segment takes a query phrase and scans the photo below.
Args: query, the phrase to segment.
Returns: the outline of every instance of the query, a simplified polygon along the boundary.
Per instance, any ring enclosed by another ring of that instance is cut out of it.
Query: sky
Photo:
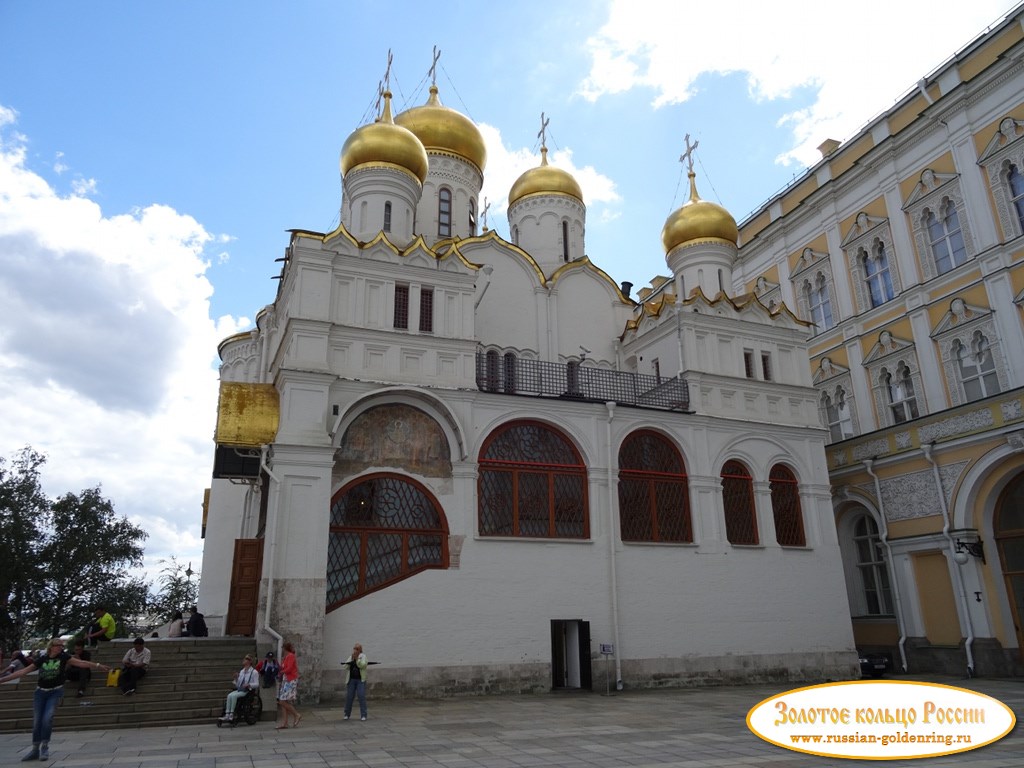
[[[739,222],[821,158],[816,148],[826,139],[846,140],[1017,5],[1006,0],[862,2],[627,0],[519,0],[513,3],[294,0],[105,2],[0,0],[0,455],[10,462],[24,445],[45,454],[43,487],[52,496],[99,486],[118,512],[147,530],[146,573],[153,577],[171,555],[198,570],[202,561],[201,512],[203,490],[211,484],[219,340],[246,328],[274,295],[288,228],[328,232],[337,227],[341,198],[339,152],[348,134],[371,119],[390,51],[395,113],[426,102],[433,49],[440,49],[436,78],[442,102],[477,122],[489,150],[481,202],[488,201],[487,225],[507,239],[506,194],[520,173],[539,164],[538,130],[545,114],[550,161],[575,175],[587,204],[587,253],[612,279],[642,286],[666,271],[660,229],[688,192],[681,157],[687,134],[699,143],[695,167],[700,195],[725,206]]]

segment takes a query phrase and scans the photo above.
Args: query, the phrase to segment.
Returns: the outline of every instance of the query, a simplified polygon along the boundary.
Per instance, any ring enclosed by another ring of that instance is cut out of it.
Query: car
[[[889,663],[888,657],[882,654],[858,651],[861,673],[863,677],[871,677],[875,678],[882,677],[888,669]]]

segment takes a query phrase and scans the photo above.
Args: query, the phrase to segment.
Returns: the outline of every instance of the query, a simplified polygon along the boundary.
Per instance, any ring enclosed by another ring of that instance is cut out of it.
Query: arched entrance
[[[1012,610],[1019,651],[1024,659],[1024,575],[1024,473],[1020,473],[1003,491],[998,501],[993,523],[994,532],[1007,591]]]

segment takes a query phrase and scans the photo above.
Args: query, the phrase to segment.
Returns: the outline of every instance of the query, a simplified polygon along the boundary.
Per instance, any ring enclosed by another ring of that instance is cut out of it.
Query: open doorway
[[[592,686],[590,643],[590,629],[588,621],[576,620],[551,620],[552,654],[552,688],[558,690],[568,690],[577,689],[590,690]]]

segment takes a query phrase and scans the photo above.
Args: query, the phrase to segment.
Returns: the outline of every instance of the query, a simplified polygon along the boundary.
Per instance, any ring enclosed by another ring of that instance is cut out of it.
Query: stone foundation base
[[[830,681],[859,679],[860,673],[856,651],[789,654],[624,660],[622,664],[623,689],[675,688],[766,683],[794,684],[812,684]],[[482,665],[390,668],[384,665],[370,667],[367,695],[376,698],[436,698],[456,696],[503,694],[534,694],[552,691],[552,671],[549,663],[510,665]],[[324,670],[319,700],[326,702],[344,701],[345,675],[343,670]],[[614,664],[600,657],[592,661],[592,691],[604,691],[607,664],[611,688],[615,689]]]

